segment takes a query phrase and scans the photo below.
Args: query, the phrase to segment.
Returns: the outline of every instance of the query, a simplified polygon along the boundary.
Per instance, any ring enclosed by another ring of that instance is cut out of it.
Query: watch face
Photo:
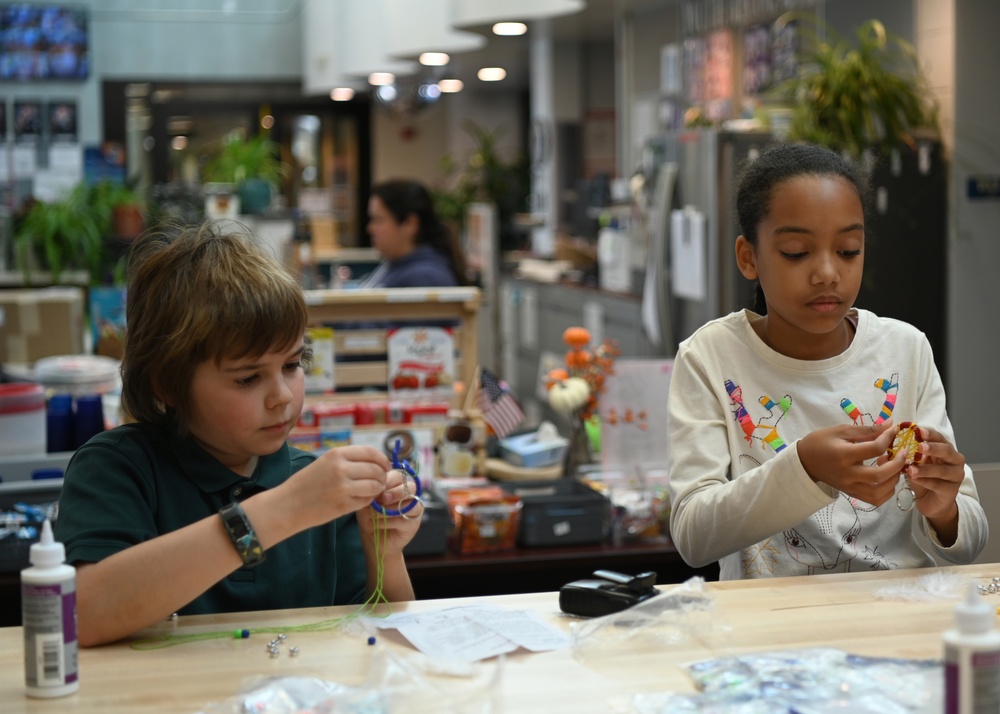
[[[234,538],[243,538],[249,534],[249,531],[243,519],[238,517],[233,517],[229,519],[228,524],[230,532]]]

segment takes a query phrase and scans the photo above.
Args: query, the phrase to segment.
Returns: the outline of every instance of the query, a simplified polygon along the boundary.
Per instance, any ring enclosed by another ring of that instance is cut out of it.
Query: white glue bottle
[[[955,608],[955,628],[944,632],[945,714],[971,714],[1000,711],[1000,632],[995,628],[996,610],[979,594],[975,583],[970,583],[966,599]]]
[[[75,568],[65,564],[65,549],[62,543],[55,542],[50,521],[45,519],[39,542],[31,545],[29,558],[31,566],[21,572],[22,622],[23,626],[26,688],[28,697],[52,698],[72,694],[79,689],[76,607]]]

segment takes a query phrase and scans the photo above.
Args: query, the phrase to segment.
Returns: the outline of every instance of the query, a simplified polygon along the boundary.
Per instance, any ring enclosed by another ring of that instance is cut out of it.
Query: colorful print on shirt
[[[727,379],[725,385],[733,411],[734,417],[740,424],[747,442],[757,439],[768,445],[777,453],[787,447],[787,443],[782,439],[778,431],[778,425],[791,408],[792,400],[790,395],[783,396],[776,402],[770,397],[766,395],[760,397],[757,402],[767,410],[767,415],[759,418],[755,424],[743,402],[742,389],[731,380]],[[760,432],[762,436],[756,436]]]
[[[897,398],[899,385],[898,373],[894,373],[890,378],[881,377],[874,381],[874,387],[884,392],[883,403],[876,418],[869,412],[862,412],[850,398],[846,397],[841,400],[840,406],[851,419],[854,424],[864,425],[865,423],[878,425],[890,418],[894,410]]]

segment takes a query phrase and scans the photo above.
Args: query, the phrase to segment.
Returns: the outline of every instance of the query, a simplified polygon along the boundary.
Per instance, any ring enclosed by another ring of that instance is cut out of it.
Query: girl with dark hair
[[[435,212],[432,197],[426,188],[418,182],[410,180],[390,180],[372,186],[368,210],[368,230],[374,247],[383,259],[376,269],[359,284],[364,288],[447,287],[467,284],[464,257],[456,239]]]
[[[737,205],[742,234],[735,241],[737,263],[744,277],[758,281],[760,306],[710,321],[680,345],[673,367],[668,415],[672,539],[692,567],[720,561],[720,578],[731,579],[933,566],[937,557],[953,563],[972,563],[987,542],[988,527],[970,469],[955,445],[943,388],[927,338],[910,325],[853,307],[861,285],[865,243],[865,184],[854,166],[837,153],[816,146],[784,144],[768,149],[744,170],[738,190]],[[897,437],[913,436],[915,449],[895,448]],[[914,525],[926,535],[926,547],[913,537]]]

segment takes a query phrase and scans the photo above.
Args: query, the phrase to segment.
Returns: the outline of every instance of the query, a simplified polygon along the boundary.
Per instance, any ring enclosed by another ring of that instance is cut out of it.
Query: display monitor
[[[85,6],[23,3],[0,3],[0,81],[69,81],[87,79],[89,72],[88,10]]]

